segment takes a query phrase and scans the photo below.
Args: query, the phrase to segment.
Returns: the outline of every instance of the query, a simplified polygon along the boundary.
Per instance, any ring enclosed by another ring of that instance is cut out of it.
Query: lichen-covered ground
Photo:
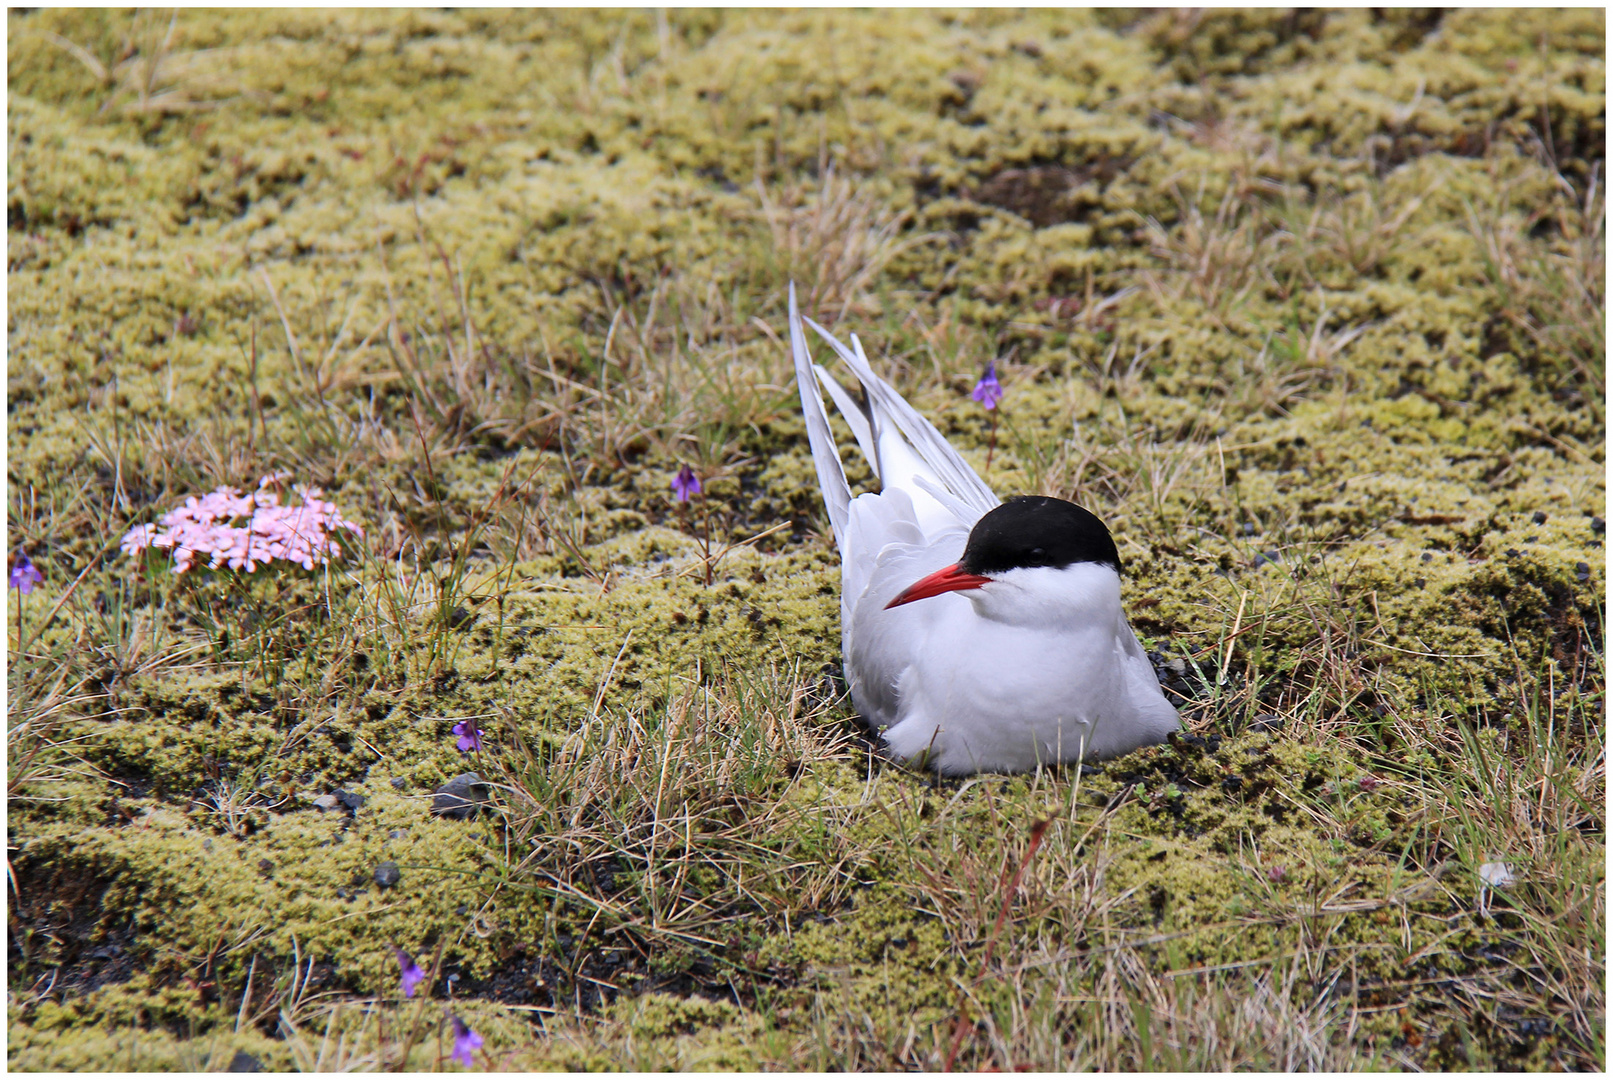
[[[46,581],[8,599],[8,1065],[15,1070],[222,1068],[428,1068],[446,1061],[450,1007],[484,1037],[477,1068],[1602,1068],[1604,1064],[1604,14],[1600,11],[1106,13],[39,11],[8,14],[8,545],[25,548]],[[857,332],[885,371],[1001,491],[1071,496],[1109,521],[1126,564],[1126,607],[1188,721],[1186,738],[1090,769],[940,783],[887,762],[860,731],[838,681],[837,579],[782,339],[788,282],[820,322]],[[119,553],[122,534],[190,496],[280,471],[320,489],[367,532],[360,554],[327,570],[176,574]],[[430,815],[433,789],[470,769],[489,782],[488,812],[465,821]],[[967,391],[993,357],[1007,391],[996,430]],[[391,942],[414,954],[431,979],[406,1001]],[[668,484],[681,463],[696,469],[706,494],[682,506]],[[469,718],[486,732],[480,752],[461,753],[451,729]]]

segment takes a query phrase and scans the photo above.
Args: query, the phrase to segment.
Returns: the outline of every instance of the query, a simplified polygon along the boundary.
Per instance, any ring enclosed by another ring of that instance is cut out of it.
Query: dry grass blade
[[[802,310],[840,322],[852,315],[866,318],[876,312],[864,299],[867,289],[896,255],[931,238],[927,235],[911,237],[902,235],[912,215],[891,212],[876,191],[838,173],[833,164],[820,163],[818,184],[810,186],[802,180],[770,192],[759,176],[754,186],[762,217],[770,229],[784,280],[800,280],[803,290]]]

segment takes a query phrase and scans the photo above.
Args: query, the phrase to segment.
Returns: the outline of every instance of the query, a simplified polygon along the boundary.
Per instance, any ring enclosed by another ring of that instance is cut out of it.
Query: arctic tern
[[[814,321],[806,320],[851,370],[863,388],[861,402],[810,358],[792,283],[789,300],[790,344],[815,468],[841,559],[842,662],[855,706],[896,757],[952,776],[980,772],[1021,772],[1061,762],[1108,759],[1165,740],[1180,723],[1121,608],[1119,554],[1106,525],[1088,510],[1062,499],[1025,495],[1002,502],[933,426],[872,370],[855,333],[849,349]],[[835,402],[882,488],[852,498],[818,384]]]

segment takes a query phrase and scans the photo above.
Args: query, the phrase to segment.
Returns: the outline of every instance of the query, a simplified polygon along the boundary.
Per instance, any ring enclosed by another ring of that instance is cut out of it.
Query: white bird
[[[920,762],[944,775],[1026,771],[1054,763],[1106,759],[1164,741],[1180,723],[1121,608],[1119,554],[1107,528],[1097,516],[1066,500],[1029,495],[1002,502],[928,421],[872,370],[855,333],[849,349],[816,323],[806,319],[848,366],[864,389],[861,403],[810,358],[792,284],[790,292],[790,342],[812,454],[842,564],[842,648],[845,673],[856,708],[898,759]],[[822,382],[882,485],[880,491],[852,497],[818,386]]]

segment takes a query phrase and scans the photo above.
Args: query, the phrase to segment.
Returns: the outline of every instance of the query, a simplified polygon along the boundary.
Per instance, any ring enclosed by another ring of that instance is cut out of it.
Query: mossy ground
[[[518,1068],[1600,1068],[1604,1063],[1604,16],[1599,11],[1201,13],[29,11],[8,15],[8,544],[28,550],[47,582],[9,610],[10,1066],[16,1070],[218,1068],[240,1050],[281,1068],[440,1064],[444,1000],[486,1036],[482,1065]],[[882,761],[838,692],[837,580],[781,336],[789,280],[818,319],[856,331],[887,372],[1000,491],[1073,496],[1109,521],[1126,563],[1125,602],[1188,719],[1188,737],[1100,769],[939,783]],[[183,579],[118,554],[121,533],[192,494],[282,470],[319,487],[368,532],[365,557],[325,572]],[[429,816],[432,787],[472,767],[495,784],[497,812],[467,822]],[[437,962],[428,1000],[402,1001],[389,941]],[[991,357],[1009,390],[995,432],[966,392]],[[667,484],[684,461],[706,480],[705,498],[680,507]],[[488,732],[480,754],[461,755],[450,728],[471,716]],[[311,806],[337,788],[366,798],[354,816]]]

